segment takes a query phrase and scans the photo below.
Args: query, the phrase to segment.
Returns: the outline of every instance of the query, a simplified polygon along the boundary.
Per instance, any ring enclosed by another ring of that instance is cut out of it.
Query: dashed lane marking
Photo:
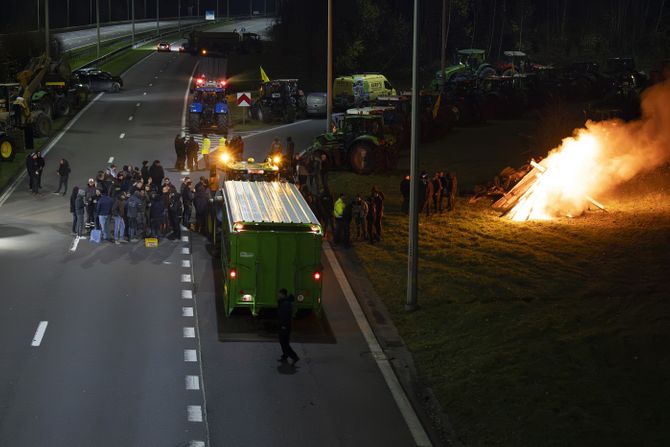
[[[194,313],[193,312],[193,307],[182,307],[182,316],[187,317],[193,317]]]
[[[109,164],[113,163],[115,158],[112,156],[110,156],[108,160],[108,164]]]
[[[133,115],[129,116],[128,121],[132,121],[133,120],[133,116],[131,116]]]
[[[31,346],[35,347],[40,346],[41,343],[45,333],[48,323],[47,321],[41,321],[38,325],[34,336],[31,343]]]
[[[195,328],[193,327],[184,327],[183,330],[183,338],[195,338]]]
[[[139,101],[137,104],[136,102],[136,107],[138,107],[138,109],[141,105],[141,104]]]
[[[189,445],[189,447],[205,447],[205,443],[202,441],[191,441]]]
[[[181,297],[184,299],[192,299],[193,297],[192,291],[190,290],[182,290],[181,293]]]
[[[181,282],[191,283],[191,275],[189,274],[182,274],[181,277]]]
[[[181,266],[184,268],[190,268],[191,266],[190,260],[186,259],[181,261]]]
[[[197,354],[196,350],[192,349],[188,349],[184,350],[184,361],[187,362],[197,362]]]
[[[187,236],[182,236],[181,239],[182,242],[189,242],[189,237]]]
[[[181,250],[181,254],[187,255],[190,254],[190,249],[187,247],[183,247]]]
[[[121,133],[119,137],[120,139],[124,139],[126,134],[125,133]]]
[[[147,95],[147,94],[146,90],[144,93],[143,91],[143,95]]]
[[[185,384],[186,390],[198,390],[200,389],[199,376],[195,375],[189,375],[185,376]]]
[[[201,406],[197,405],[190,405],[188,406],[187,407],[187,418],[189,422],[201,422],[203,421],[202,410]]]

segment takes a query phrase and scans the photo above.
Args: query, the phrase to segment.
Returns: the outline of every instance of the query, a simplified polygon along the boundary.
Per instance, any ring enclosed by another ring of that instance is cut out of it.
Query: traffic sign
[[[237,93],[237,105],[241,107],[250,107],[251,105],[251,94],[248,92],[240,92],[242,93]]]

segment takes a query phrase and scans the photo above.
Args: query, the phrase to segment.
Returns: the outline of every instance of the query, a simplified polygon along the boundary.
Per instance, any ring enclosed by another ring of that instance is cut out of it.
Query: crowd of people
[[[418,198],[418,212],[424,214],[428,218],[431,214],[440,214],[444,211],[450,212],[455,209],[455,204],[458,193],[458,184],[456,175],[452,172],[445,173],[444,171],[435,172],[431,179],[426,171],[422,171],[420,175]],[[401,211],[405,214],[409,214],[409,209],[411,185],[411,179],[408,174],[400,181],[400,190],[402,198]]]
[[[119,170],[114,163],[107,168],[99,171],[95,177],[89,178],[86,187],[73,187],[70,199],[70,210],[73,216],[72,234],[84,239],[95,230],[99,230],[100,239],[116,243],[136,242],[143,238],[148,237],[176,239],[181,237],[182,226],[207,234],[207,218],[211,193],[209,181],[206,177],[201,177],[195,187],[190,177],[184,177],[179,188],[168,179],[159,160],[155,160],[150,166],[148,161],[143,161],[141,167],[125,165]],[[195,219],[191,218],[195,209]]]

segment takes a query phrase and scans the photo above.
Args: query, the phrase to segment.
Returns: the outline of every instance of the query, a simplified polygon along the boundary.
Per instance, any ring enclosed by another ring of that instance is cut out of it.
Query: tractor
[[[456,58],[456,63],[445,68],[443,72],[438,71],[431,85],[431,90],[440,90],[443,85],[458,78],[473,78],[482,79],[496,74],[495,68],[490,64],[486,62],[485,50],[481,49],[462,49],[457,51]]]
[[[385,113],[395,114],[393,107],[365,107],[356,109],[349,109],[346,114],[342,115],[336,128],[315,138],[312,145],[300,154],[301,158],[312,156],[319,157],[326,156],[334,169],[344,169],[348,168],[359,174],[370,174],[376,171],[385,171],[391,169],[395,163],[398,147],[394,133],[390,131],[384,117]]]
[[[189,107],[189,119],[188,123],[190,133],[212,132],[227,135],[231,127],[231,118],[225,94],[225,89],[222,83],[218,83],[214,81],[207,81],[200,87],[195,87],[194,92],[193,99]]]
[[[291,123],[295,121],[297,117],[301,117],[306,115],[306,99],[303,91],[299,89],[298,83],[298,79],[278,79],[262,83],[259,90],[259,97],[252,106],[251,111],[252,116],[265,123],[269,123],[275,120],[280,120],[286,123]]]

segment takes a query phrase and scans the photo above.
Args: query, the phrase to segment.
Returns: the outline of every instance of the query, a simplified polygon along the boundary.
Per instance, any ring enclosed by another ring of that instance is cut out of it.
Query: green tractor
[[[459,77],[484,79],[497,73],[494,66],[486,62],[485,50],[481,49],[471,49],[458,50],[456,56],[456,63],[447,67],[442,71],[437,72],[434,79],[431,84],[431,90],[441,90],[444,84],[455,80]]]
[[[0,84],[0,161],[9,162],[13,161],[18,151],[23,149],[23,130],[15,124],[17,124],[12,105],[12,100],[17,94],[20,86],[16,83],[11,83],[7,84]]]
[[[396,135],[385,121],[384,112],[394,113],[393,108],[385,107],[365,107],[361,108],[349,109],[346,114],[336,114],[335,119],[339,122],[332,132],[327,132],[316,137],[312,145],[300,154],[301,159],[310,156],[321,157],[325,155],[330,162],[333,169],[350,169],[356,173],[366,175],[378,171],[385,171],[390,169],[394,166],[398,148]]]

